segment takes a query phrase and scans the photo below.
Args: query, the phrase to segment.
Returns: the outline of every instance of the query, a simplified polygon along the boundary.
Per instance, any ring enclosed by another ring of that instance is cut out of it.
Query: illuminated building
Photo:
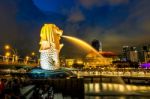
[[[140,65],[141,68],[150,69],[150,63],[144,63]]]
[[[66,59],[66,66],[71,67],[75,64],[80,65],[84,65],[84,68],[95,68],[103,66],[110,66],[114,60],[119,59],[115,57],[117,56],[117,55],[111,52],[100,52],[102,51],[98,52],[98,54],[92,51],[88,53],[85,57],[81,59],[82,58],[70,59]]]
[[[150,62],[150,52],[144,52],[144,62]]]
[[[138,62],[139,61],[138,54],[138,50],[137,52],[136,47],[130,47],[129,56],[129,60],[132,62]]]
[[[44,24],[43,28],[42,26],[40,37],[41,37],[40,44],[41,45],[40,48],[40,64],[42,69],[49,70],[54,70],[59,68],[59,53],[63,45],[59,43],[61,42],[59,42],[61,36],[63,32],[63,31],[59,29],[56,25],[52,24]]]
[[[121,60],[125,61],[138,62],[139,60],[139,55],[137,54],[139,54],[136,48],[137,47],[124,46],[123,47],[123,59]]]
[[[122,49],[123,53],[123,59],[121,60],[125,61],[128,61],[129,59],[129,53],[130,47],[128,46],[123,46],[123,51]]]
[[[112,64],[113,58],[108,56],[113,56],[112,53],[102,52],[102,43],[98,41],[100,40],[93,40],[91,44],[93,48],[97,50],[98,52],[98,54],[92,52],[88,53],[84,59],[84,64],[85,68],[95,68],[101,66],[108,66]]]
[[[83,65],[84,63],[83,59],[79,58],[75,58],[77,59],[66,59],[66,66],[68,67],[72,67],[74,64]]]
[[[106,53],[106,52],[102,54],[102,53],[97,54],[92,52],[88,54],[84,57],[86,58],[80,58],[70,59],[66,59],[66,65],[67,67],[71,67],[75,64],[80,65],[84,65],[84,68],[94,68],[102,66],[110,66],[112,64],[113,58],[110,56],[113,56],[109,53]],[[106,56],[108,57],[103,57],[103,55]]]
[[[97,55],[91,52],[92,53],[87,54],[87,55],[84,60],[84,64],[85,68],[95,68],[101,66],[108,66],[112,64],[113,59],[108,57],[107,58],[102,56],[101,54]]]
[[[75,59],[66,59],[66,61],[65,62],[67,67],[72,67],[75,62]]]
[[[144,62],[150,62],[150,45],[146,45],[148,46],[143,46],[142,50],[142,54],[141,57],[142,57],[141,61]]]
[[[102,52],[102,42],[100,42],[99,52]]]

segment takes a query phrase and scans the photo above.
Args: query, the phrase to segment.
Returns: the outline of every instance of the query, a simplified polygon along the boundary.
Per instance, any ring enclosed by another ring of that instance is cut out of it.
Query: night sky
[[[41,28],[44,23],[53,23],[60,27],[60,28],[64,30],[64,35],[68,35],[77,37],[82,39],[89,43],[93,40],[97,39],[101,41],[103,45],[103,50],[108,51],[112,51],[118,53],[120,53],[123,45],[137,46],[141,46],[144,44],[150,44],[150,0],[0,0],[0,44],[1,54],[4,45],[9,44],[18,49],[18,52],[23,55],[25,55],[33,51],[38,52],[39,47],[40,31]],[[77,56],[82,51],[74,50],[77,47],[75,47],[63,39],[62,41],[65,45],[63,49],[61,54],[65,56],[73,55]]]

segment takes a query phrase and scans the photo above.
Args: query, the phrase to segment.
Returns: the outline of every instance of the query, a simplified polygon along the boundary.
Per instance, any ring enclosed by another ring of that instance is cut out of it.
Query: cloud
[[[68,21],[74,23],[80,22],[85,20],[85,17],[81,11],[82,10],[77,9],[73,9],[72,11],[71,9],[69,16],[68,17]]]
[[[140,1],[133,4],[135,4],[134,6],[132,5],[129,6],[129,14],[127,18],[123,22],[112,28],[107,30],[104,29],[104,31],[102,35],[99,37],[103,37],[101,39],[104,44],[103,45],[105,49],[109,49],[114,51],[116,52],[121,51],[121,49],[123,45],[136,46],[141,46],[145,44],[150,44],[150,40],[149,42],[150,36],[150,15],[149,11],[150,9],[150,5],[149,7],[150,1],[148,0],[142,0]]]
[[[137,1],[136,5],[132,6],[134,5],[131,5],[129,10],[129,14],[125,21],[120,24],[116,30],[121,31],[122,31],[126,32],[127,35],[132,35],[137,36],[141,35],[150,34],[150,15],[149,10],[150,12],[150,5],[149,7],[150,1],[148,0],[142,0],[138,2]]]
[[[107,0],[107,4],[108,3],[113,5],[114,4],[126,4],[130,1],[128,0]]]
[[[140,30],[141,34],[150,34],[150,15],[149,10],[150,12],[150,8],[149,4],[150,6],[150,1],[149,0],[145,1],[146,0],[141,0],[132,10],[131,8],[130,15],[127,21],[128,21],[128,23],[136,24],[134,25]],[[133,20],[135,21],[130,21]]]
[[[82,6],[86,7],[84,8],[89,8],[95,6],[100,6],[98,5],[102,2],[99,2],[102,0],[79,0]]]
[[[122,4],[126,4],[130,1],[128,0],[79,0],[80,4],[86,8],[90,9],[91,8],[97,6],[95,7],[99,7],[105,5],[111,5]]]

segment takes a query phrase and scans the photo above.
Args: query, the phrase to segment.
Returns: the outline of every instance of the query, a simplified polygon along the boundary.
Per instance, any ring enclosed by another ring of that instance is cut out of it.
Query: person
[[[0,79],[0,94],[2,94],[2,92],[3,92],[5,88],[4,87],[4,83],[3,79]]]
[[[5,88],[4,83],[2,79],[0,79],[0,99],[2,99],[4,96],[4,90]]]
[[[14,95],[19,96],[20,96],[21,92],[20,91],[20,84],[18,80],[19,79],[14,79],[13,81],[14,83],[12,87],[13,92],[14,90]]]

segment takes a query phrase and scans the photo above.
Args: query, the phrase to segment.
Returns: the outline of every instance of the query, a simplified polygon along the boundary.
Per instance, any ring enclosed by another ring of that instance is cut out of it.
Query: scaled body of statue
[[[63,31],[56,26],[57,25],[51,24],[44,24],[43,28],[42,26],[40,37],[41,37],[40,44],[41,45],[40,48],[40,64],[42,69],[49,70],[54,70],[59,68],[59,53],[63,45],[64,44],[60,44],[60,39],[62,35]]]

